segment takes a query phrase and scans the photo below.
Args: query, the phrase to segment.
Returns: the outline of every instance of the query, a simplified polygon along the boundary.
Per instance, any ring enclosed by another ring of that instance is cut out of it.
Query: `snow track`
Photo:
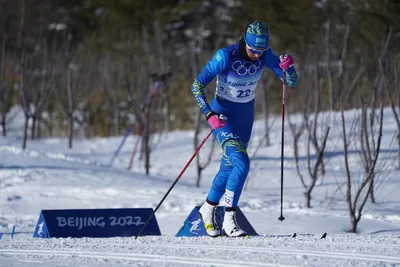
[[[379,255],[360,254],[340,252],[316,251],[307,250],[289,249],[276,249],[271,247],[263,248],[255,247],[235,246],[231,247],[223,246],[197,245],[187,245],[183,246],[169,245],[163,245],[153,244],[152,247],[164,248],[180,250],[185,249],[197,249],[206,251],[210,250],[223,251],[234,251],[260,253],[266,253],[275,254],[273,253],[285,254],[295,256],[301,256],[305,255],[309,256],[327,258],[333,258],[351,260],[359,260],[374,261],[388,263],[400,263],[400,257]],[[400,250],[400,246],[392,246],[395,248]],[[352,247],[359,247],[357,245]],[[334,245],[331,242],[330,245]]]
[[[29,256],[29,255],[36,256],[42,256],[47,257],[50,255],[60,257],[72,257],[85,258],[115,260],[120,260],[138,262],[154,262],[159,266],[160,263],[165,263],[189,265],[212,266],[230,266],[234,267],[249,266],[277,266],[279,267],[290,266],[294,265],[279,265],[273,264],[242,261],[236,261],[233,263],[229,260],[197,258],[177,256],[155,255],[150,255],[130,253],[115,253],[93,252],[69,251],[33,250],[0,250],[0,254],[6,255]]]
[[[31,239],[32,242],[13,240],[0,242],[0,257],[8,260],[24,262],[23,266],[36,266],[24,264],[28,262],[41,262],[40,266],[62,266],[54,264],[60,262],[69,262],[70,266],[77,264],[81,266],[89,266],[105,264],[111,266],[234,266],[313,266],[400,266],[400,239],[396,236],[376,237],[337,235],[323,240],[312,236],[299,238],[283,237],[278,238],[264,237],[256,237],[248,239],[236,239],[222,238],[212,239],[207,237],[191,238],[159,237],[143,237],[136,240],[129,238],[92,239],[55,239],[43,240]]]

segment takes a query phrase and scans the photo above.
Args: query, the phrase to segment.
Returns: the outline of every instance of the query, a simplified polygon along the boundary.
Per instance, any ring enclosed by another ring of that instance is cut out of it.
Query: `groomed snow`
[[[387,164],[382,166],[382,173],[376,195],[377,204],[367,203],[357,234],[348,234],[349,222],[343,186],[344,181],[343,152],[338,125],[333,120],[326,158],[327,173],[314,190],[311,209],[304,208],[303,188],[296,173],[290,131],[286,130],[285,149],[284,200],[283,212],[286,219],[282,223],[278,219],[280,212],[280,123],[273,124],[270,147],[262,146],[252,160],[252,167],[247,187],[241,196],[240,208],[260,236],[234,239],[201,237],[195,238],[181,238],[175,237],[183,222],[195,206],[203,202],[219,164],[220,151],[215,152],[212,163],[204,172],[200,188],[195,188],[196,174],[194,162],[187,170],[158,211],[156,215],[163,236],[152,237],[93,239],[94,238],[36,239],[32,236],[40,211],[44,209],[125,208],[148,207],[155,208],[194,151],[193,146],[193,131],[179,131],[164,135],[152,155],[151,176],[146,176],[140,160],[136,158],[132,171],[127,168],[136,137],[130,136],[112,167],[107,166],[122,137],[75,140],[73,150],[67,149],[67,139],[53,138],[28,142],[28,148],[23,152],[20,132],[10,133],[10,137],[0,139],[0,232],[5,233],[0,241],[0,266],[86,266],[90,267],[97,266],[400,266],[400,187],[399,172],[396,168],[397,149],[393,140],[396,130],[390,110],[386,109],[382,158],[386,158]],[[249,151],[251,157],[263,135],[263,121],[257,121]],[[355,176],[362,173],[357,152],[351,154],[352,170]],[[206,159],[211,143],[209,139],[200,154],[202,161]],[[302,144],[302,170],[305,175],[306,163]],[[14,225],[17,232],[12,241],[9,234]],[[200,137],[205,137],[209,131],[205,128]],[[349,119],[355,112],[349,112],[345,114]],[[323,233],[328,233],[325,239],[320,238]],[[296,238],[290,237],[294,232],[298,234]]]

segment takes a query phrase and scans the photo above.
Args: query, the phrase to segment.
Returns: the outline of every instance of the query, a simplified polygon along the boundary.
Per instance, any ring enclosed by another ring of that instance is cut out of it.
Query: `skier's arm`
[[[210,60],[197,77],[192,85],[191,89],[194,96],[204,115],[207,116],[208,113],[212,111],[207,101],[206,95],[204,90],[207,85],[220,73],[224,70],[227,64],[227,57],[225,49],[220,49],[215,53],[214,57]]]
[[[266,52],[267,60],[266,58],[267,65],[277,76],[279,78],[282,80],[283,76],[283,71],[280,67],[279,65],[280,61],[279,57],[270,49],[269,48]],[[295,87],[299,84],[298,83],[297,73],[293,65],[286,70],[286,79],[285,84],[290,87]]]

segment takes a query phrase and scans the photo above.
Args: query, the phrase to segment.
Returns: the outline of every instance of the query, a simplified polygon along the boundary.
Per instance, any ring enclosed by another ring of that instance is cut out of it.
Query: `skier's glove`
[[[279,65],[281,69],[286,70],[294,65],[294,61],[292,56],[288,55],[284,54],[286,55],[282,55],[279,57],[281,62],[280,63]]]
[[[222,128],[226,125],[227,121],[227,119],[224,115],[216,113],[217,112],[211,111],[207,113],[206,117],[208,122],[212,129],[215,129]]]

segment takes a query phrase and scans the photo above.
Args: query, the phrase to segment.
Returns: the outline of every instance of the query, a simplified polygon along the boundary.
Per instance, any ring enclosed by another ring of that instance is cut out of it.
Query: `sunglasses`
[[[267,51],[269,47],[268,47],[265,49],[257,49],[253,48],[246,44],[246,46],[250,51],[250,52],[254,54],[261,55],[266,51]]]

